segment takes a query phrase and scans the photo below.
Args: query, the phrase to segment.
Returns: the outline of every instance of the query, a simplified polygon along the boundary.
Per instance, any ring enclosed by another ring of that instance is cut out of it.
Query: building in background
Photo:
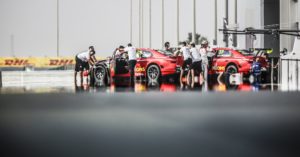
[[[121,44],[127,44],[130,40],[130,0],[114,0],[108,1],[102,0],[86,2],[85,0],[26,0],[20,1],[0,0],[0,18],[1,22],[0,33],[0,56],[16,56],[20,57],[37,56],[56,56],[58,48],[60,56],[71,56],[85,49],[91,45],[95,45],[97,51],[100,56],[108,56],[115,47]],[[244,29],[250,27],[259,29],[268,28],[279,28],[294,29],[298,27],[298,10],[299,4],[297,0],[220,0],[214,1],[210,0],[196,0],[196,9],[197,13],[196,32],[207,38],[212,44],[215,39],[218,46],[225,46],[222,33],[216,30],[222,28],[226,10],[226,1],[228,1],[228,28]],[[147,40],[152,39],[152,48],[161,48],[162,29],[161,26],[161,0],[149,2],[149,0],[144,0],[143,7],[144,14],[143,21],[144,48],[148,46],[150,42]],[[271,36],[257,35],[256,38],[241,36],[237,36],[236,45],[233,44],[234,38],[230,37],[228,45],[239,48],[254,47],[270,47],[274,48],[274,55],[279,55],[279,50],[285,48],[291,50],[293,43],[293,37],[285,36],[281,36],[279,40]],[[176,15],[176,1],[172,0],[165,0],[164,18],[165,22],[165,32],[164,37],[166,41],[170,41],[172,45],[176,44],[176,38],[177,31],[176,26],[177,20]],[[180,0],[180,10],[179,17],[180,23],[179,36],[181,41],[186,39],[188,33],[193,31],[192,26],[193,25],[192,0]],[[139,42],[139,0],[133,0],[132,12],[133,32],[132,40],[133,44],[137,46]],[[152,4],[152,16],[149,15],[149,4]],[[150,16],[152,24],[147,24]],[[151,38],[148,37],[150,28],[151,27]],[[104,1],[106,7],[101,7]]]
[[[283,29],[299,29],[299,4],[298,0],[280,0],[280,28]],[[281,36],[280,39],[280,49],[286,48],[288,51],[292,51],[294,41],[295,37],[289,36]]]

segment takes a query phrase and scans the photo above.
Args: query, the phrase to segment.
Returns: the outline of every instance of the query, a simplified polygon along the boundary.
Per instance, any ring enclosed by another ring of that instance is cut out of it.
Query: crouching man
[[[88,73],[90,68],[90,64],[92,67],[97,61],[95,55],[95,51],[93,46],[90,46],[88,51],[82,52],[76,55],[75,60],[76,62],[75,67],[75,71],[74,78],[75,86],[77,86],[77,73],[80,72],[80,85],[83,86],[83,73],[84,71]],[[87,76],[87,84],[89,84],[89,81]]]

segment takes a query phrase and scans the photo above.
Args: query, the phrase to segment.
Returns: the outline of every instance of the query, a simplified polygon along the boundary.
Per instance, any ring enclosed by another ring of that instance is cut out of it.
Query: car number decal
[[[213,66],[213,70],[218,71],[225,71],[225,66]]]
[[[218,71],[225,71],[225,66],[218,66]]]
[[[145,68],[143,67],[136,67],[135,71],[138,72],[144,72],[145,70]]]

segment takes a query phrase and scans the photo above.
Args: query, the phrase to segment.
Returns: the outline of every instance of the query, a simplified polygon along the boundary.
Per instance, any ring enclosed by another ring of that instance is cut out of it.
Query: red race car
[[[135,70],[135,77],[143,77],[147,79],[147,80],[158,81],[161,77],[175,75],[180,72],[180,66],[177,64],[180,62],[177,57],[173,56],[173,53],[161,50],[156,50],[145,48],[141,48],[137,50],[137,62]],[[124,57],[118,56],[114,54],[106,60],[99,61],[91,70],[91,84],[95,85],[100,82],[108,84],[113,80],[117,78],[129,78],[130,74],[128,68],[128,60]]]
[[[262,69],[267,69],[269,65],[268,64],[267,60],[263,53],[259,52],[255,54],[251,52],[244,50],[237,50],[229,48],[214,48],[213,51],[214,55],[209,59],[209,73],[211,74],[224,72],[229,74],[236,73],[250,74],[252,64],[255,58],[259,57],[259,62],[261,63]]]

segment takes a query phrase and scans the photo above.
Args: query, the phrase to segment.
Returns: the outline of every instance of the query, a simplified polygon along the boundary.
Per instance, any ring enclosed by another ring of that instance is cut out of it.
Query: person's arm
[[[92,66],[95,64],[93,60],[92,59],[91,57],[88,61],[88,63]]]
[[[93,60],[94,55],[89,55],[88,62],[92,67],[95,63],[94,58]]]
[[[94,54],[92,57],[94,63],[98,62],[97,61],[96,56]]]
[[[193,60],[194,58],[192,54],[192,50],[190,49],[189,51],[190,55],[192,58]]]
[[[181,49],[177,49],[179,50],[175,51],[175,57],[176,57],[183,51]]]

